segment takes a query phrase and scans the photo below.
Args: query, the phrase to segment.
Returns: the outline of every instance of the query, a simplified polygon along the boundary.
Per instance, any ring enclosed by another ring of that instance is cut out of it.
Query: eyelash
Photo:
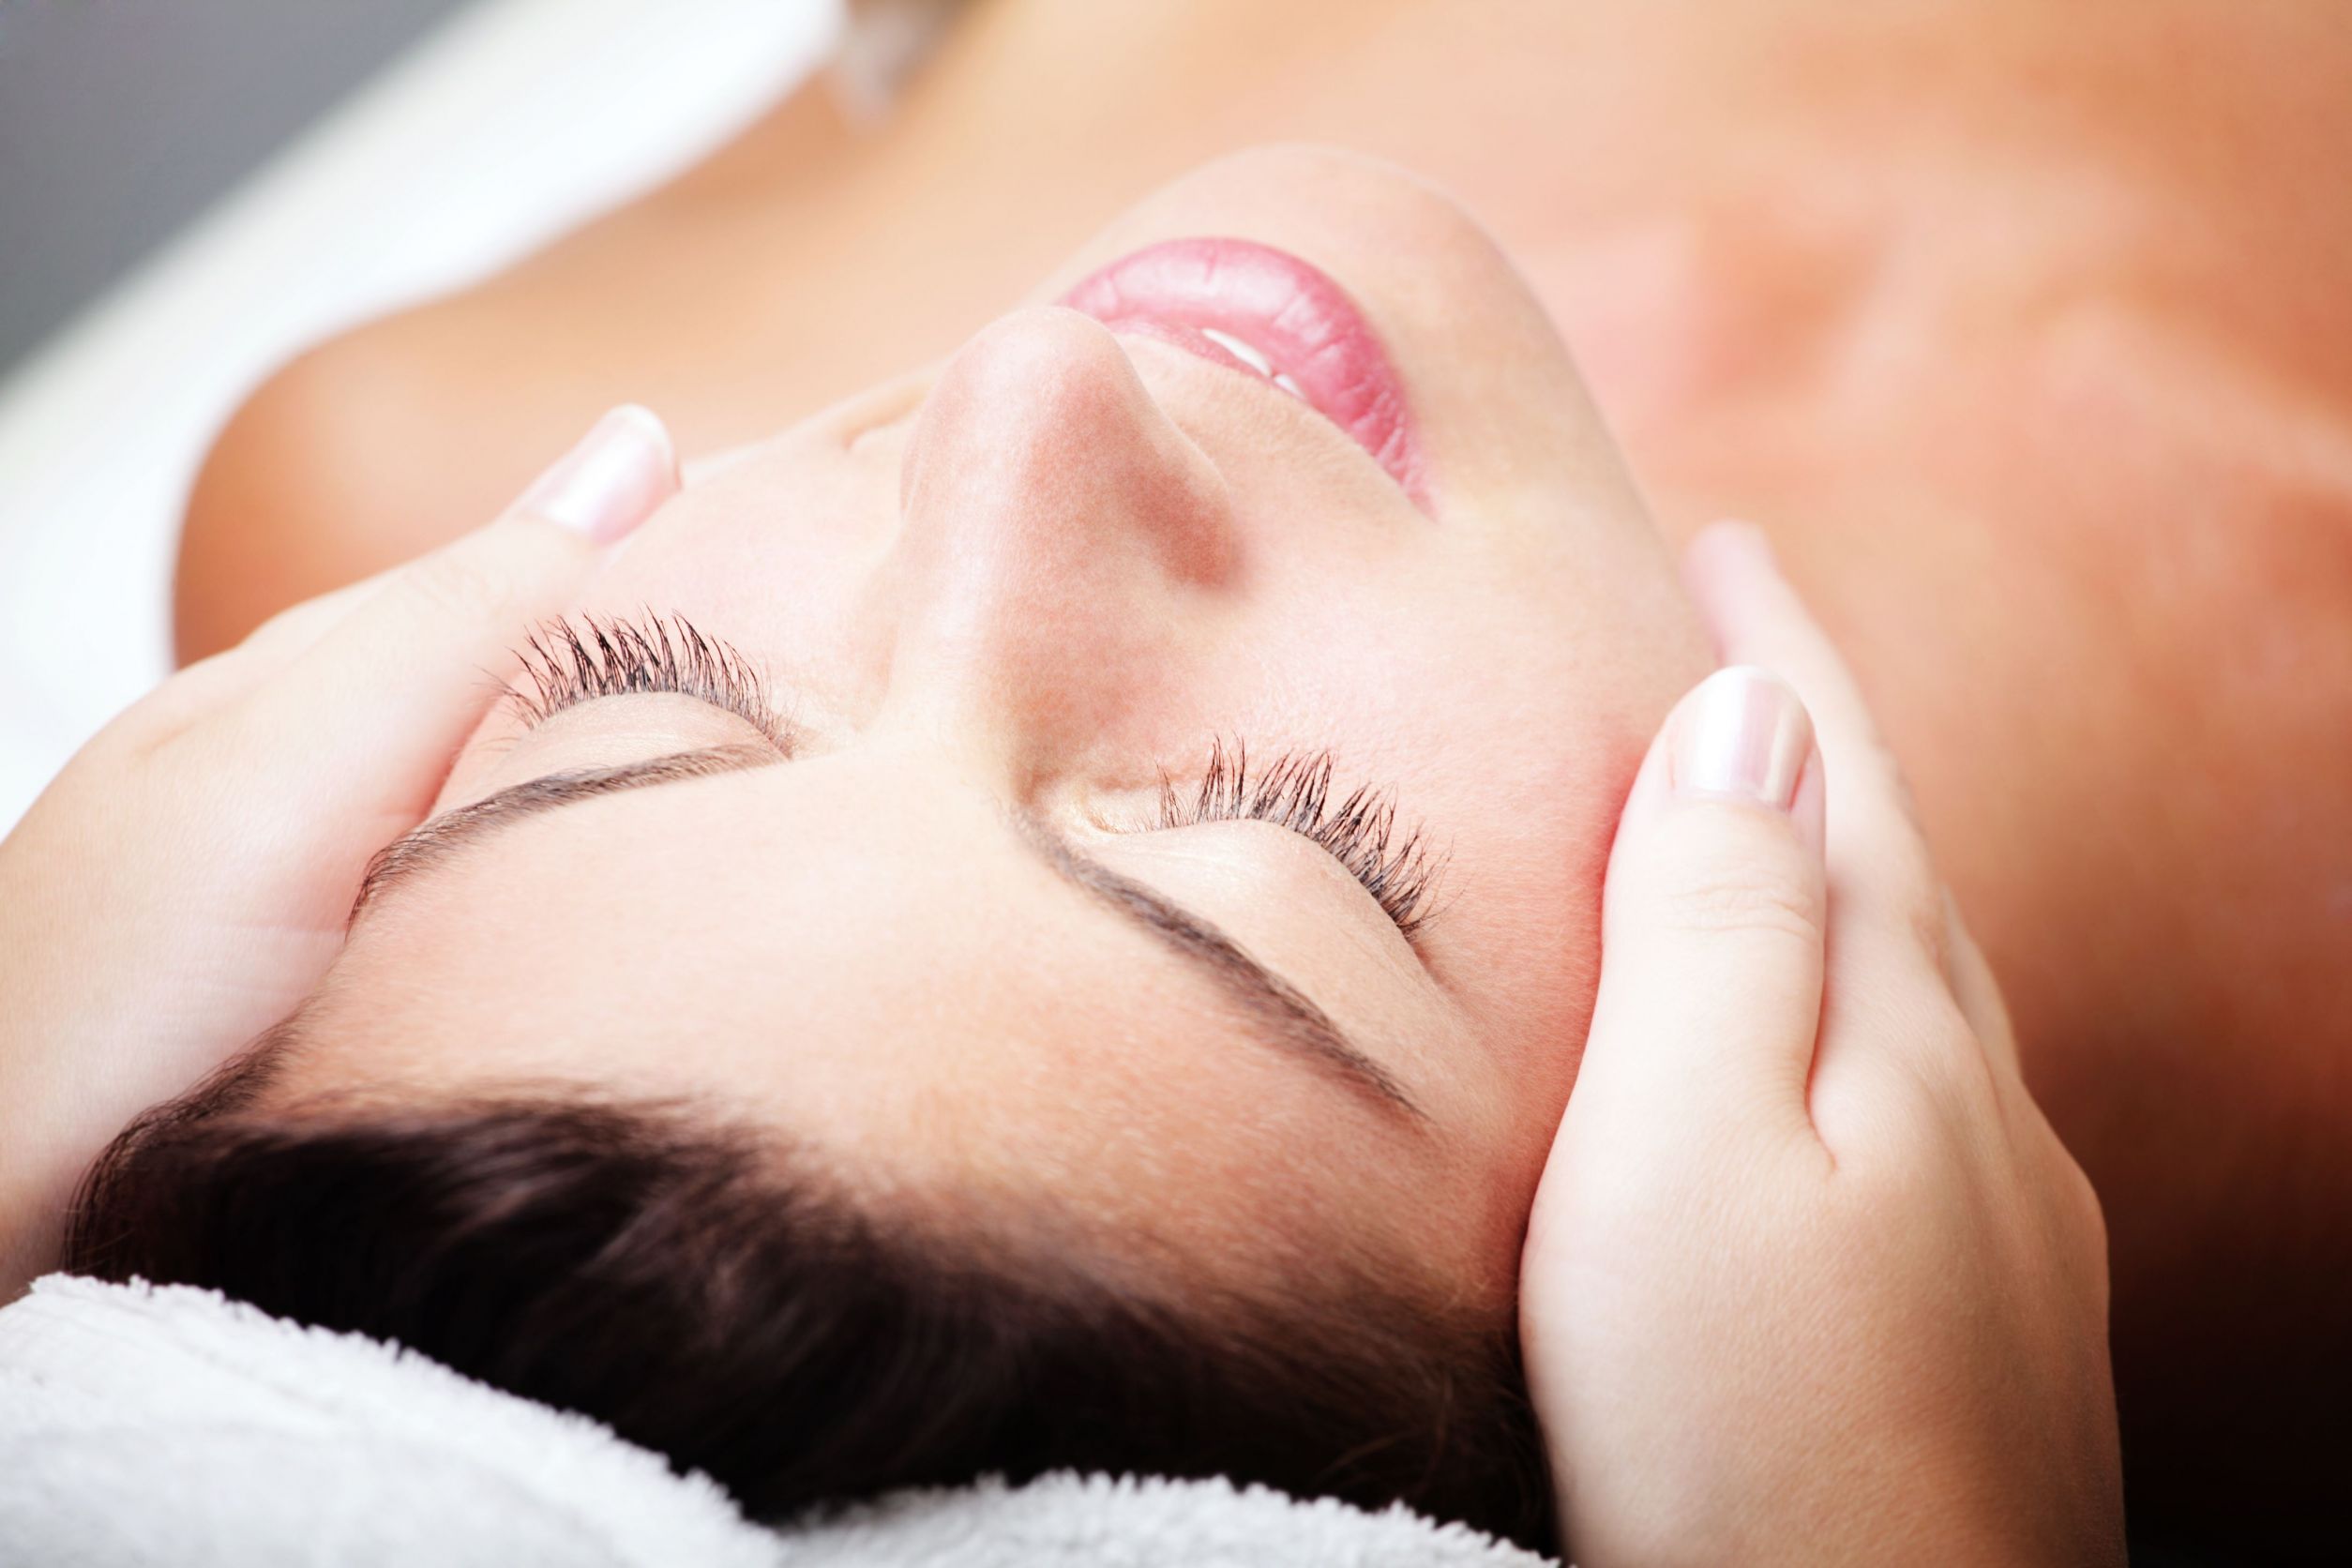
[[[1393,794],[1361,784],[1334,802],[1334,760],[1328,750],[1287,752],[1263,768],[1252,768],[1244,743],[1217,740],[1189,801],[1163,773],[1154,829],[1168,830],[1216,821],[1251,820],[1282,825],[1318,844],[1355,878],[1403,934],[1410,936],[1429,921],[1442,862],[1418,827],[1399,827]],[[746,719],[788,756],[794,751],[792,729],[776,711],[756,669],[731,643],[707,636],[682,616],[648,613],[639,619],[580,617],[548,623],[535,631],[520,653],[525,682],[508,694],[512,708],[524,726],[535,728],[568,707],[602,697],[671,692],[700,700]]]
[[[649,614],[635,620],[585,616],[549,623],[536,629],[520,654],[527,685],[511,690],[509,703],[524,726],[535,728],[567,707],[599,698],[647,693],[674,693],[698,699],[746,720],[789,756],[793,750],[792,728],[776,710],[754,666],[729,642],[706,636],[684,617]]]
[[[1355,878],[1407,937],[1428,922],[1444,857],[1431,850],[1421,828],[1399,826],[1393,794],[1363,784],[1333,802],[1334,759],[1328,750],[1285,752],[1262,769],[1252,771],[1244,744],[1237,740],[1229,748],[1220,740],[1213,743],[1207,767],[1188,803],[1167,775],[1161,776],[1157,826],[1166,830],[1212,821],[1254,820],[1287,827],[1319,845]]]

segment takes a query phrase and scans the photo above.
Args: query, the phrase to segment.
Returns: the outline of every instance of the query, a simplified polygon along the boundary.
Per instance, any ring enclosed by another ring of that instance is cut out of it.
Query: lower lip
[[[1269,383],[1297,395],[1362,446],[1416,504],[1426,507],[1425,464],[1399,381],[1380,343],[1349,298],[1329,276],[1299,258],[1256,242],[1232,238],[1186,238],[1157,243],[1115,261],[1077,284],[1060,301],[1118,332],[1152,338]],[[1272,374],[1259,370],[1211,334],[1235,338],[1271,361]]]

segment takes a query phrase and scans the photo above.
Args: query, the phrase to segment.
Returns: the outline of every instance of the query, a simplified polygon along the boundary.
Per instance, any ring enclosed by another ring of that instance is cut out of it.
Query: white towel
[[[745,1521],[722,1490],[700,1475],[685,1477],[597,1424],[476,1384],[420,1356],[357,1336],[299,1327],[200,1289],[113,1285],[53,1274],[0,1313],[0,1563],[61,1568],[285,1568],[300,1565],[669,1565],[701,1568],[1534,1568],[1545,1560],[1459,1526],[1440,1526],[1398,1507],[1375,1515],[1328,1500],[1309,1502],[1223,1484],[1054,1474],[1029,1484],[902,1493],[797,1529],[772,1531]]]

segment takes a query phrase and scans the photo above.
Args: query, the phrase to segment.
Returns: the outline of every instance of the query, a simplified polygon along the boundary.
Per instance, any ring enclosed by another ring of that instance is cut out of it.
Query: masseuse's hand
[[[347,914],[370,854],[425,815],[462,742],[492,701],[518,627],[564,609],[605,550],[676,490],[674,455],[660,422],[640,408],[614,411],[497,521],[407,566],[284,611],[234,649],[185,670],[119,716],[76,755],[0,847],[0,1303],[54,1260],[63,1214],[83,1169],[119,1128],[146,1107],[188,1089],[294,1007],[320,978],[339,946]]]
[[[1620,829],[1605,890],[1603,970],[1590,1044],[1536,1202],[1524,1262],[1522,1334],[1571,1548],[1583,1568],[1660,1563],[2120,1563],[2120,1468],[2107,1351],[2104,1231],[2093,1192],[2028,1095],[1998,989],[1935,872],[1894,766],[1846,671],[1749,529],[1717,528],[1693,548],[1689,575],[1730,662],[1681,703],[1645,762]]]

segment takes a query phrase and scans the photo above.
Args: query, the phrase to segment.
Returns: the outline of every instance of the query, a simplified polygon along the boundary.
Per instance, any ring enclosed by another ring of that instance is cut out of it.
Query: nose
[[[1067,309],[1041,308],[1004,317],[977,335],[947,364],[920,414],[901,468],[902,526],[894,565],[900,600],[888,708],[928,728],[1028,750],[1062,746],[1105,730],[1141,684],[1164,677],[1170,643],[1234,575],[1235,540],[1228,494],[1215,467],[1153,400],[1121,345],[1102,324]]]

